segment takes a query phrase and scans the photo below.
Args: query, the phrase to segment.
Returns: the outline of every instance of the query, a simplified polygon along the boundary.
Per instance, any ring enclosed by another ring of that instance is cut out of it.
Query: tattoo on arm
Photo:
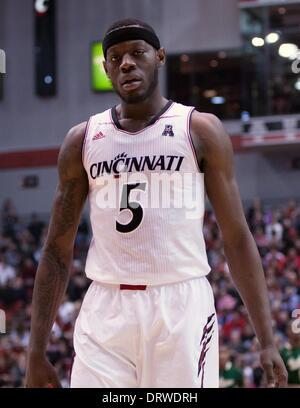
[[[34,306],[33,313],[37,315],[35,332],[39,335],[34,337],[35,341],[34,348],[43,350],[46,349],[46,345],[53,322],[62,297],[66,289],[68,281],[68,265],[61,257],[59,249],[55,244],[49,244],[45,249],[43,255],[40,268],[37,276],[35,285],[36,289],[34,293]]]
[[[80,182],[78,179],[72,179],[66,183],[65,182],[64,188],[64,192],[59,194],[61,195],[56,199],[58,200],[57,204],[59,212],[57,218],[54,228],[55,228],[53,240],[62,236],[74,225],[76,208],[75,206],[76,198],[76,184]]]
[[[36,278],[33,300],[32,339],[32,346],[34,349],[45,350],[51,328],[61,301],[67,287],[69,276],[69,266],[72,256],[72,250],[66,250],[63,244],[65,237],[69,235],[75,236],[74,225],[77,225],[79,214],[78,194],[80,194],[80,182],[83,182],[78,178],[73,178],[63,183],[63,188],[59,188],[57,192],[54,207],[53,216],[50,223],[49,234],[44,249]],[[72,239],[66,238],[68,245],[73,245]]]

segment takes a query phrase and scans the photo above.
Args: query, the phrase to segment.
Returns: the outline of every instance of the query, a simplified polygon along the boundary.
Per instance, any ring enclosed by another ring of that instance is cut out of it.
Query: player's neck
[[[122,100],[117,109],[118,115],[120,119],[146,120],[154,116],[160,112],[167,102],[167,99],[163,97],[158,88],[150,97],[143,101],[135,104],[128,104]]]

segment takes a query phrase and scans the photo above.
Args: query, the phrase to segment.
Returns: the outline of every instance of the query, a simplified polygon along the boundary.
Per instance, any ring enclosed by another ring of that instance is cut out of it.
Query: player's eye
[[[110,58],[110,61],[113,62],[113,63],[118,61],[118,56],[114,55],[113,54]]]
[[[139,56],[143,55],[145,51],[143,50],[136,50],[135,52],[134,50],[134,55]]]

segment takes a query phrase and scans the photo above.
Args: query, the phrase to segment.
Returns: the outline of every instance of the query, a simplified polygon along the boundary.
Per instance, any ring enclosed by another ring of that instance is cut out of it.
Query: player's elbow
[[[223,233],[223,238],[224,248],[230,250],[234,250],[239,249],[243,247],[249,243],[249,241],[253,239],[249,229],[247,225],[241,224],[242,225],[237,225],[232,227],[228,233],[224,234]]]

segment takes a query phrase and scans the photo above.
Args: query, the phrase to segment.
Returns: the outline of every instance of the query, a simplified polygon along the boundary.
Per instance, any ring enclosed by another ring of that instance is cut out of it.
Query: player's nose
[[[120,65],[120,68],[122,72],[128,72],[128,70],[130,70],[134,69],[136,65],[134,60],[131,55],[127,53],[123,55],[122,61]]]

